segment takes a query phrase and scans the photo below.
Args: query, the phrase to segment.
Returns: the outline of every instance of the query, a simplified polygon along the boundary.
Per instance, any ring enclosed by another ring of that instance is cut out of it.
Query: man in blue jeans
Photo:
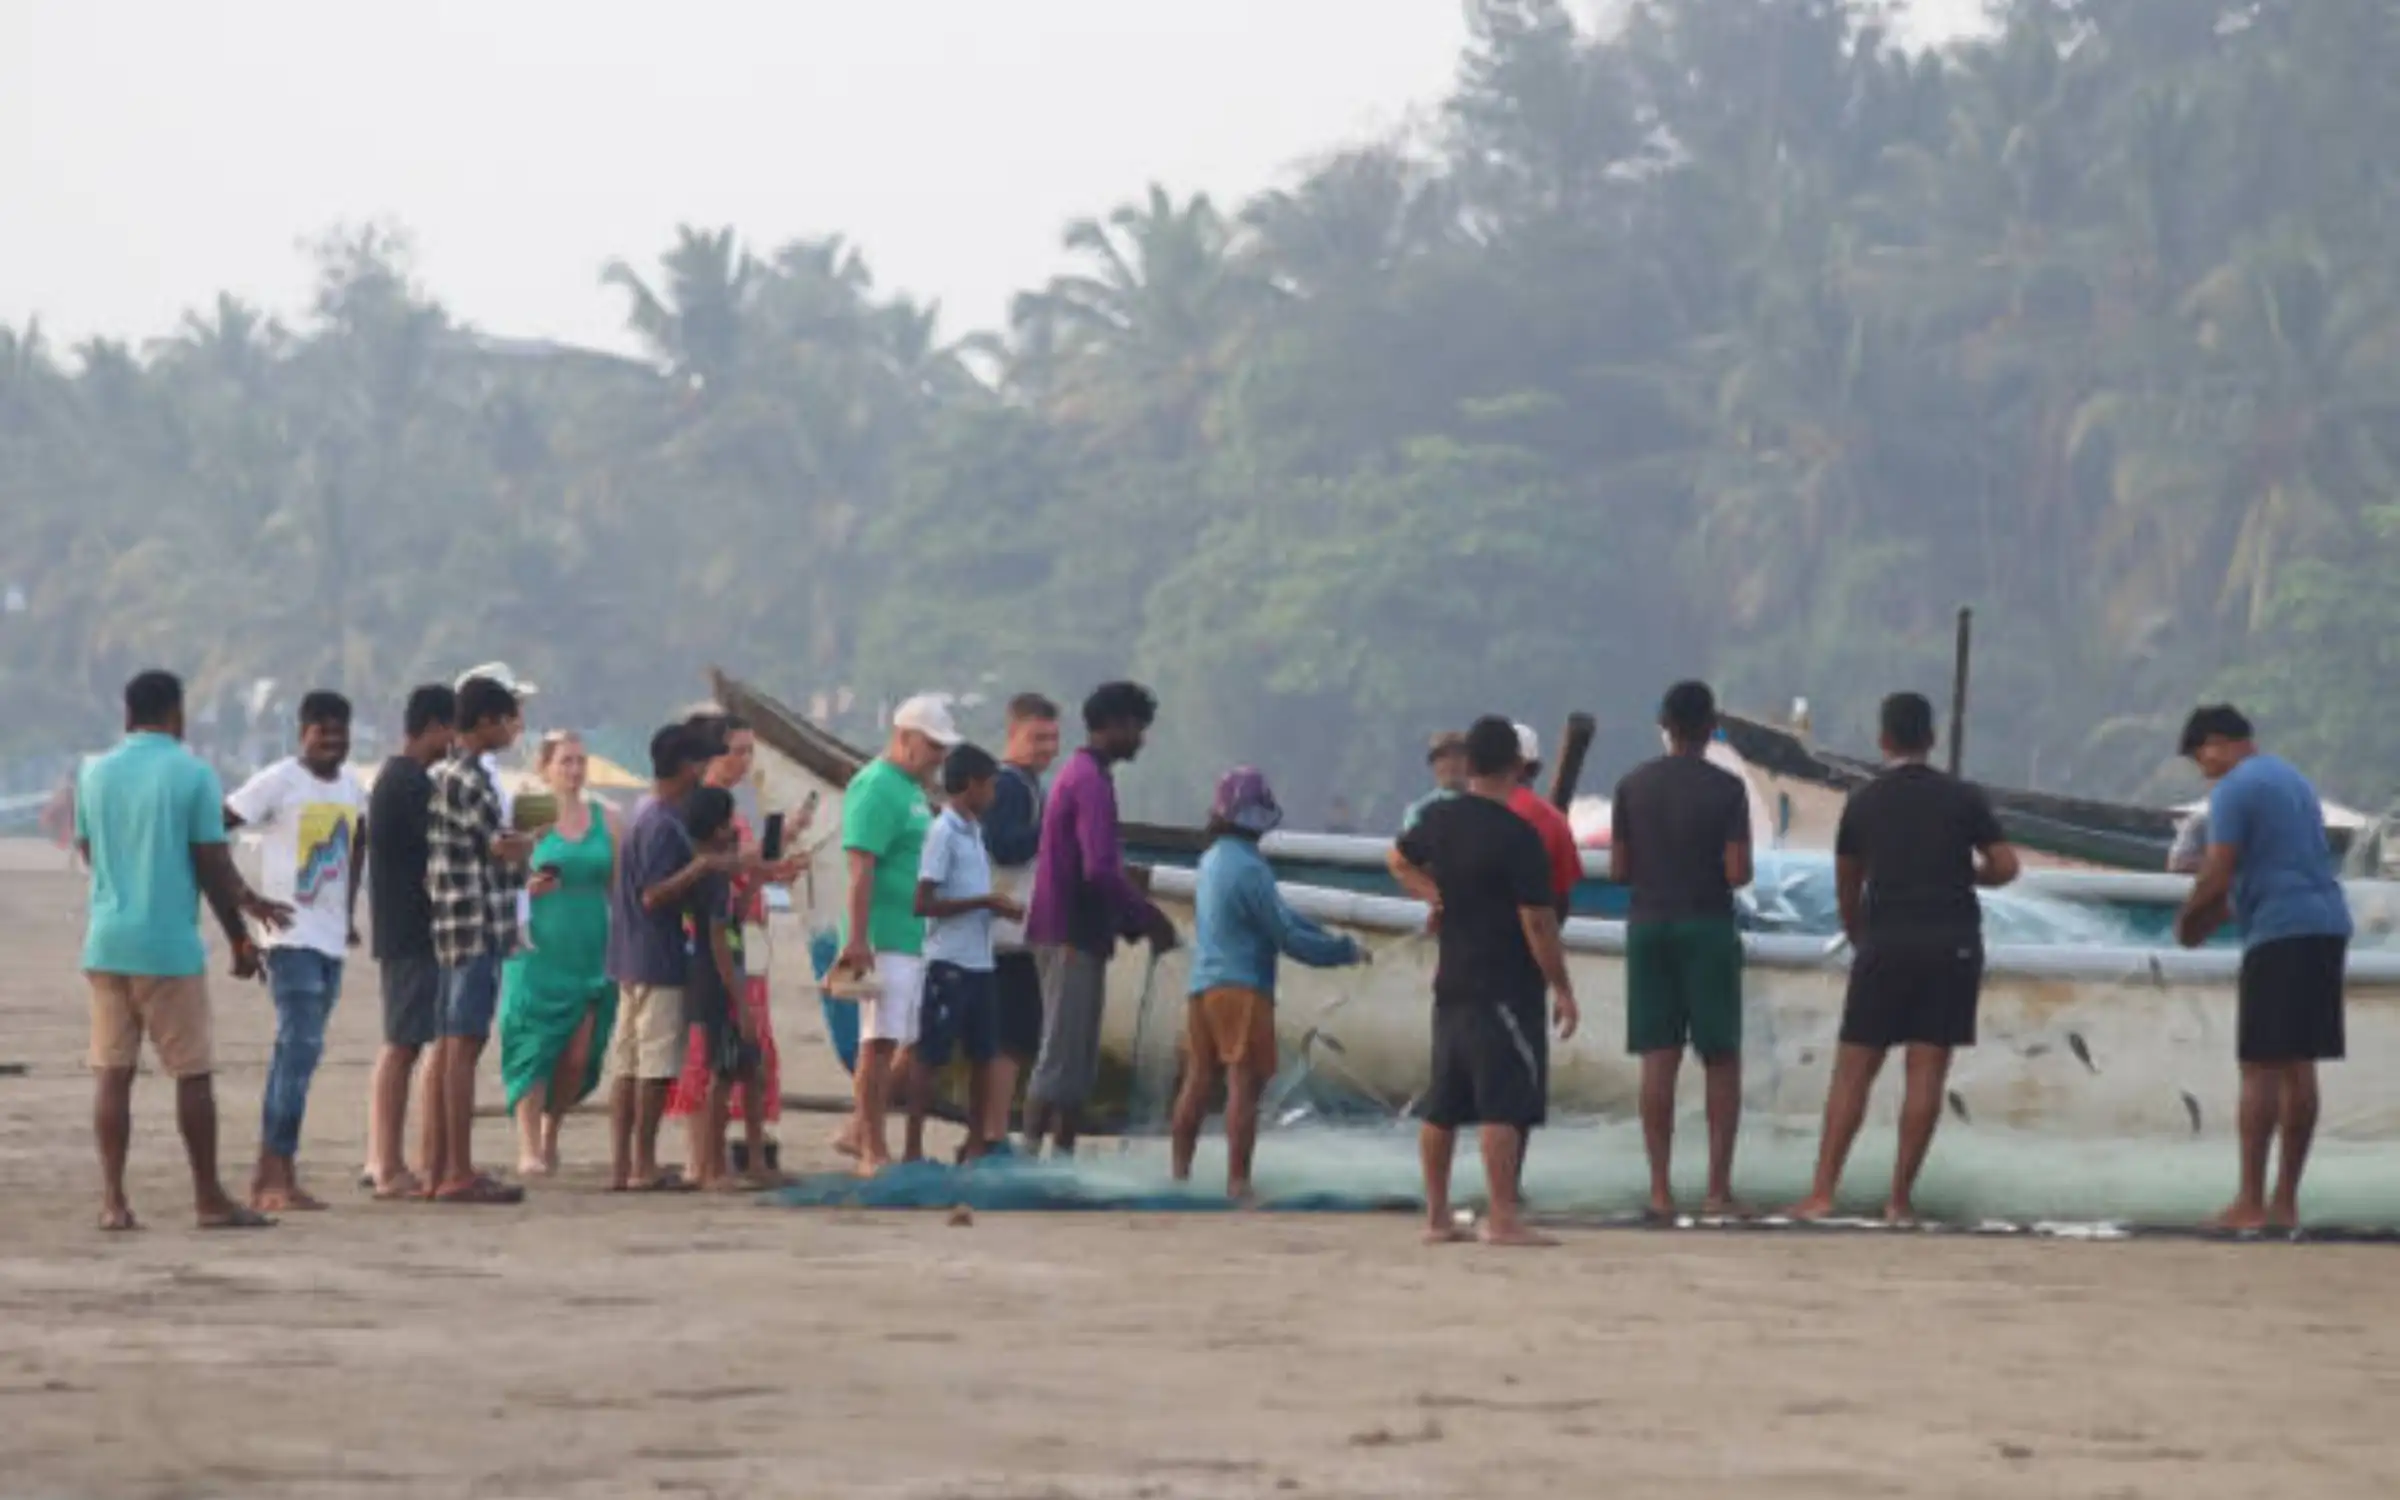
[[[2238,983],[2237,1055],[2242,1079],[2238,1120],[2240,1167],[2238,1195],[2214,1224],[2236,1231],[2298,1228],[2297,1196],[2319,1112],[2317,1064],[2345,1056],[2344,979],[2352,920],[2326,835],[2322,805],[2309,781],[2287,762],[2257,750],[2249,721],[2230,704],[2198,708],[2186,723],[2179,748],[2214,785],[2207,812],[2207,847],[2176,929],[2180,943],[2196,947],[2231,915],[2244,943]],[[2267,1198],[2267,1163],[2278,1135],[2282,1146],[2273,1197]]]
[[[309,1089],[323,1050],[325,1028],[339,992],[346,950],[359,942],[354,915],[363,857],[364,790],[347,766],[353,708],[341,694],[319,690],[306,694],[300,703],[298,753],[260,771],[227,799],[223,813],[227,829],[248,829],[262,837],[262,883],[265,895],[293,911],[289,925],[265,936],[265,967],[276,1013],[276,1034],[263,1097],[260,1153],[251,1191],[251,1206],[264,1214],[325,1207],[300,1185],[295,1166]]]

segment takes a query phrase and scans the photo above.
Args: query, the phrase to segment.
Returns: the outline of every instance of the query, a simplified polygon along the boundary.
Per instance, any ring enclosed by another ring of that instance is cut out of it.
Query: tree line
[[[1071,699],[1107,676],[1148,680],[1166,705],[1129,806],[1188,819],[1221,765],[1266,764],[1306,824],[1339,792],[1375,819],[1415,787],[1424,733],[1499,708],[1551,728],[1572,707],[1599,713],[1603,773],[1656,745],[1649,712],[1668,680],[1705,673],[1732,703],[1771,712],[1806,694],[1821,738],[1864,749],[1882,692],[1944,683],[1954,609],[1978,610],[1970,770],[1991,781],[2118,797],[2173,791],[2172,726],[2200,695],[2235,694],[2334,791],[2380,803],[2392,791],[2400,731],[2375,698],[2400,654],[2400,304],[2394,278],[2400,12],[2379,0],[2004,0],[1989,33],[1930,50],[1898,46],[1874,6],[1837,0],[1646,0],[1603,35],[1556,0],[1470,0],[1470,39],[1436,122],[1331,155],[1239,206],[1161,187],[1064,232],[1059,275],[1016,299],[1004,328],[953,340],[931,306],[878,288],[863,251],[838,235],[761,248],[730,228],[685,227],[654,263],[608,269],[644,358],[509,340],[461,324],[414,278],[404,233],[377,226],[327,236],[306,318],[286,328],[229,293],[159,341],[50,348],[35,325],[0,330],[0,664],[7,743],[33,750],[105,735],[118,683],[153,662],[185,671],[204,700],[266,677],[392,703],[411,682],[499,656],[544,685],[549,717],[639,725],[690,699],[713,661],[867,739],[877,705],[926,687],[967,694],[969,724],[1021,686]]]

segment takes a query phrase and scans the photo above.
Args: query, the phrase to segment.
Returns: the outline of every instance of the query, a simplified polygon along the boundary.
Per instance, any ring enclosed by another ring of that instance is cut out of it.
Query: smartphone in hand
[[[768,815],[764,824],[761,845],[762,862],[769,864],[777,863],[782,855],[785,836],[786,815],[780,811]]]

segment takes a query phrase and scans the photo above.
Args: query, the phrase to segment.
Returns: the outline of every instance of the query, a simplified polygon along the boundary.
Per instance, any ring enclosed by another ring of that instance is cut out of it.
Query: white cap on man
[[[518,679],[506,662],[490,662],[460,673],[453,685],[454,690],[462,688],[468,680],[480,677],[494,682],[519,699],[537,695],[539,690],[535,684]]]
[[[1519,722],[1513,726],[1517,740],[1521,761],[1528,765],[1538,764],[1541,758],[1539,738],[1535,730],[1525,723]]]
[[[903,701],[892,714],[892,726],[895,731],[912,731],[923,735],[945,750],[960,744],[964,737],[956,727],[946,700],[939,695],[921,694]]]

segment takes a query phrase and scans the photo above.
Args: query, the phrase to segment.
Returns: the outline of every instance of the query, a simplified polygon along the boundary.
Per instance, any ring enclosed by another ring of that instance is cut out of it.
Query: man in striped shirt
[[[440,1035],[427,1073],[425,1107],[427,1182],[435,1202],[475,1204],[521,1202],[523,1189],[502,1184],[474,1170],[471,1147],[475,1074],[496,1011],[502,963],[517,941],[517,902],[534,839],[506,827],[498,788],[486,767],[485,757],[507,750],[517,735],[518,707],[514,693],[491,679],[474,676],[459,687],[453,750],[433,772],[428,822],[427,882],[435,957],[441,972]]]

